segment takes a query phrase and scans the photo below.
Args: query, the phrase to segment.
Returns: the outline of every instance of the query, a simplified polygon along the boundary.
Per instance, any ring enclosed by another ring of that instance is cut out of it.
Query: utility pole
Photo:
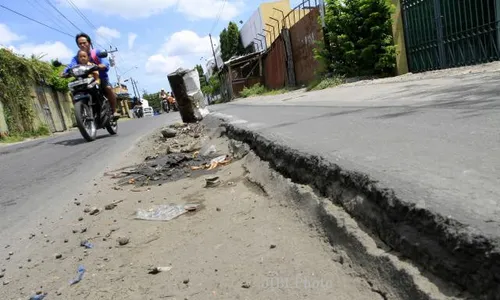
[[[133,89],[135,97],[139,100],[140,100],[139,97],[140,97],[139,92],[137,88],[135,80],[131,77],[130,80],[132,84]]]
[[[209,34],[211,46],[213,54],[215,66],[216,66],[216,70],[218,70],[218,66],[215,52],[214,48],[214,44],[213,43],[211,34]]]

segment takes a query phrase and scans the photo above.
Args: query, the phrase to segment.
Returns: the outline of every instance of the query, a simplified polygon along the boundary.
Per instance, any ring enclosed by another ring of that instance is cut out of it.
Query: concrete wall
[[[264,3],[260,4],[260,8],[262,19],[262,23],[265,29],[273,33],[273,26],[275,34],[266,32],[262,32],[266,37],[266,44],[270,46],[279,35],[280,34],[280,30],[283,26],[283,15],[278,11],[273,8],[275,8],[280,10],[284,12],[284,15],[286,15],[291,11],[290,2],[289,0],[283,0],[274,2]],[[280,22],[278,22],[270,18],[276,19]],[[266,23],[270,24],[271,26],[266,25]]]
[[[32,127],[36,130],[43,125],[47,126],[51,132],[62,132],[77,125],[74,115],[73,103],[69,93],[56,92],[51,87],[32,86],[30,96],[34,115]],[[6,123],[3,106],[3,105],[0,101],[0,135],[3,134],[8,133],[8,127]]]
[[[8,128],[4,115],[4,111],[3,104],[0,100],[0,137],[8,132]]]
[[[264,26],[260,8],[258,8],[252,15],[249,19],[242,27],[240,30],[240,36],[244,47],[248,46],[254,42],[259,43],[253,39],[256,38],[262,38],[257,33],[263,33]],[[264,43],[264,49],[267,49],[267,45]]]
[[[397,62],[397,74],[401,75],[409,72],[406,51],[405,44],[405,40],[403,23],[403,19],[401,13],[401,0],[391,0],[393,5],[395,9],[392,17],[393,19],[393,33],[394,41],[396,46],[397,56],[396,60]]]

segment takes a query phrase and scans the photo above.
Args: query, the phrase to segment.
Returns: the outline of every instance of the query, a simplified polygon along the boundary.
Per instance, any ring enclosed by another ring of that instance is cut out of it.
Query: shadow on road
[[[68,140],[65,140],[57,142],[51,143],[55,145],[68,146],[77,146],[81,144],[84,144],[89,143],[83,137],[80,137],[72,139]],[[112,136],[106,134],[106,135],[97,136],[95,141],[94,142],[104,138],[111,138]]]

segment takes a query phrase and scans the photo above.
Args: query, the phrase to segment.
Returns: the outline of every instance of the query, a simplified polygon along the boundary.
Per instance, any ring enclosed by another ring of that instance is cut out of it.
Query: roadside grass
[[[345,78],[341,76],[334,76],[332,77],[319,77],[313,81],[307,86],[306,91],[314,91],[321,90],[338,86],[345,83]]]
[[[6,143],[4,144],[20,142],[26,139],[31,138],[36,138],[41,137],[48,136],[52,135],[47,125],[42,125],[37,129],[32,131],[28,131],[23,133],[18,133],[10,135],[4,135],[0,136],[0,143]]]
[[[262,86],[259,82],[251,87],[245,87],[240,93],[240,94],[242,98],[246,98],[256,96],[269,96],[283,94],[289,92],[290,90],[285,88],[272,90],[268,89],[264,86]]]

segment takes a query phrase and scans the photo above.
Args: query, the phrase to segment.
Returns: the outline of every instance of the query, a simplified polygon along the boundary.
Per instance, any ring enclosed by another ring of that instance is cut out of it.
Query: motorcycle
[[[169,107],[174,111],[178,111],[179,109],[176,101],[174,97],[171,96],[167,98],[168,104],[169,102]]]
[[[74,105],[76,123],[81,134],[86,141],[89,142],[96,140],[97,129],[106,129],[110,135],[116,135],[118,127],[117,120],[114,119],[109,101],[102,92],[94,78],[88,78],[91,73],[98,70],[97,65],[77,65],[69,70],[70,71],[62,76],[67,78],[72,77],[76,79],[68,84],[69,89],[73,99]],[[108,56],[107,51],[101,51],[98,56],[103,59]]]
[[[145,115],[144,114],[142,106],[137,106],[134,108],[134,112],[137,118],[141,118]]]

